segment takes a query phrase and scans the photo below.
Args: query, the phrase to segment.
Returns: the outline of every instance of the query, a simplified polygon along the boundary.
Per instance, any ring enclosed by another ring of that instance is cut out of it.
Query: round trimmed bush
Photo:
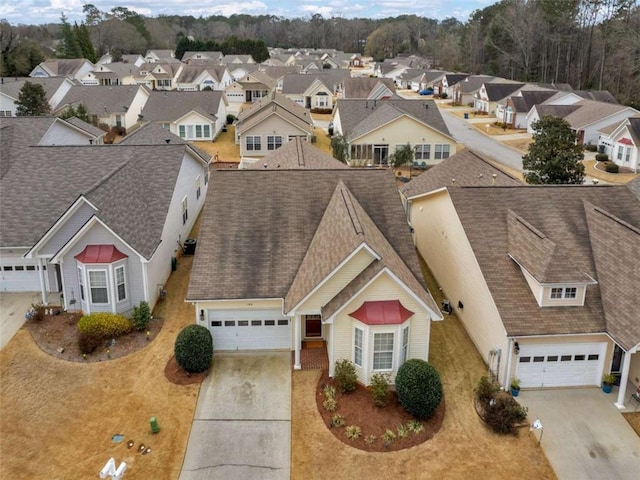
[[[613,163],[610,163],[605,166],[605,171],[609,173],[618,173],[619,171],[619,167],[617,164]]]
[[[399,402],[406,411],[418,419],[427,419],[431,417],[440,404],[443,397],[443,389],[441,380],[439,375],[433,366],[423,360],[417,359],[410,359],[403,364],[399,369],[396,377],[395,383],[397,395]]]
[[[174,348],[174,352],[177,364],[184,370],[190,373],[200,373],[205,371],[210,367],[213,356],[213,343],[211,333],[206,327],[198,325],[188,325],[178,334]]]

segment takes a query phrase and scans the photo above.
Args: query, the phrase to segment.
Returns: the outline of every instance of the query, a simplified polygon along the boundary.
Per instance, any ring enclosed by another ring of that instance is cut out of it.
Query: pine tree
[[[21,89],[18,96],[18,100],[15,102],[17,106],[16,115],[19,116],[40,116],[50,114],[50,107],[46,97],[46,93],[42,85],[32,83],[27,81]]]
[[[83,22],[79,27],[76,22],[74,26],[73,31],[79,46],[82,53],[82,57],[94,63],[97,61],[97,57],[95,49],[92,43],[89,31],[85,24]]]
[[[82,58],[82,52],[77,38],[74,31],[68,22],[66,17],[64,14],[60,17],[62,22],[61,29],[62,38],[58,47],[57,56],[60,58]]]
[[[533,141],[529,146],[528,153],[523,156],[523,167],[525,171],[524,176],[527,183],[532,184],[582,184],[584,177],[584,165],[580,162],[584,157],[582,145],[577,144],[577,135],[571,128],[568,122],[561,118],[546,116],[531,124],[534,130]]]

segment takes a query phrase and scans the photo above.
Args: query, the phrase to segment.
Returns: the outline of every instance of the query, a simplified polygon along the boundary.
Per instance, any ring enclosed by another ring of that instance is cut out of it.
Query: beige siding
[[[427,126],[408,117],[403,117],[391,123],[356,139],[352,144],[389,144],[389,154],[394,153],[396,145],[405,145],[409,142],[412,146],[418,143],[433,144],[450,144],[450,155],[455,154],[455,141],[451,138],[446,136]],[[434,148],[432,145],[431,155],[433,158]]]
[[[631,359],[629,375],[629,379],[636,387],[640,387],[640,352],[632,355]],[[629,395],[633,392],[629,392],[628,391]]]
[[[550,299],[551,292],[553,287],[544,287],[542,297],[542,306],[584,306],[584,300],[586,287],[582,286],[566,285],[570,287],[577,287],[576,298],[574,299]],[[565,285],[558,285],[558,287],[564,287]]]
[[[374,259],[371,253],[365,249],[362,249],[345,264],[325,283],[296,309],[297,313],[307,313],[311,314],[320,313],[320,309],[371,263]]]
[[[535,279],[532,275],[528,273],[525,269],[521,268],[521,272],[523,273],[524,277],[528,284],[539,306],[542,302],[543,288]]]
[[[500,347],[503,351],[500,366],[500,382],[504,380],[507,367],[506,361],[508,341],[499,314],[456,212],[447,192],[443,191],[426,196],[413,202],[410,208],[410,222],[415,231],[414,238],[417,248],[429,266],[452,305],[484,360],[488,363],[490,350]],[[463,310],[456,308],[459,300],[465,305]]]
[[[359,381],[367,385],[373,362],[373,334],[379,332],[394,331],[394,354],[392,382],[399,366],[401,345],[401,325],[387,325],[368,327],[348,315],[359,308],[364,301],[398,300],[408,309],[415,313],[408,321],[410,330],[409,335],[409,347],[408,358],[419,358],[428,361],[428,353],[430,330],[430,317],[421,305],[388,275],[384,272],[364,291],[349,302],[334,320],[334,351],[336,360],[344,358],[353,361],[353,329],[356,325],[364,327],[363,364],[363,369],[357,368]]]
[[[248,130],[243,132],[240,141],[240,151],[242,156],[257,156],[261,157],[273,151],[267,149],[267,136],[282,136],[282,141],[283,145],[287,142],[289,136],[310,136],[312,128],[306,131],[293,125],[278,115],[274,114]],[[261,136],[261,150],[246,150],[246,136]]]

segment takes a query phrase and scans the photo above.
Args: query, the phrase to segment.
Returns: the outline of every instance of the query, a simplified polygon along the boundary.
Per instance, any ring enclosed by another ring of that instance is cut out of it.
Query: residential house
[[[90,86],[76,85],[71,87],[53,113],[58,114],[63,112],[70,106],[77,108],[81,103],[85,107],[90,116],[92,123],[97,126],[104,125],[108,128],[114,127],[128,129],[134,127],[140,120],[140,115],[151,93],[146,87],[137,85],[121,86]]]
[[[225,89],[226,94],[230,104],[249,103],[260,101],[263,97],[267,97],[275,90],[276,82],[272,77],[263,72],[255,70],[242,78],[238,79]]]
[[[527,128],[527,115],[535,105],[542,103],[556,94],[556,90],[523,90],[509,97],[508,97],[503,111],[503,115],[497,119],[514,129],[523,129]]]
[[[95,68],[93,63],[83,58],[77,59],[51,59],[40,63],[33,69],[29,75],[31,77],[37,78],[62,76],[74,80],[80,81],[83,76]]]
[[[45,94],[51,110],[54,111],[62,99],[74,84],[74,82],[66,77],[40,77],[36,78],[2,78],[0,85],[0,116],[8,117],[16,115],[17,103],[21,89],[27,81],[33,84],[41,85],[45,89]]]
[[[474,106],[474,96],[484,84],[496,80],[500,80],[499,78],[491,76],[481,75],[471,75],[458,82],[454,86],[454,102],[459,105]]]
[[[246,77],[254,72],[258,71],[260,66],[257,64],[239,64],[231,63],[226,65],[233,79],[236,80],[242,79]]]
[[[144,122],[156,123],[172,133],[187,141],[213,141],[222,130],[226,123],[227,105],[226,97],[222,91],[202,91],[198,92],[182,91],[169,91],[165,92],[155,91],[150,93],[149,98],[141,113],[141,117]]]
[[[114,62],[106,64],[97,64],[94,70],[90,71],[79,80],[84,85],[99,85],[103,86],[118,85],[135,85],[137,82],[136,78],[139,74],[139,68],[133,63]]]
[[[184,66],[180,61],[174,59],[172,62],[159,61],[146,63],[140,67],[136,83],[147,86],[150,90],[174,90],[177,88],[178,80]]]
[[[294,65],[292,66],[269,66],[261,65],[259,70],[272,79],[275,83],[275,90],[281,93],[285,75],[290,74],[300,74],[300,68]]]
[[[225,65],[236,64],[240,65],[241,64],[255,64],[255,61],[251,55],[229,54],[222,57],[221,63]]]
[[[396,78],[396,84],[397,88],[402,89],[411,89],[413,83],[419,81],[425,72],[423,69],[411,68],[406,70]]]
[[[365,99],[376,100],[389,98],[395,96],[396,89],[393,80],[386,78],[362,77],[351,77],[343,79],[343,91],[340,98],[349,99]]]
[[[621,167],[629,168],[637,174],[640,170],[640,116],[634,116],[601,129],[598,141],[598,150],[602,153],[606,153],[612,161]]]
[[[349,167],[321,150],[315,147],[309,142],[300,137],[296,137],[276,150],[259,159],[251,159],[243,158],[238,168],[241,169],[278,169],[282,170],[303,169],[315,170],[326,169],[341,169]]]
[[[422,74],[415,78],[411,80],[410,88],[415,91],[418,91],[430,88],[435,91],[435,87],[441,80],[447,72],[439,70],[425,70]]]
[[[204,202],[207,190],[208,164],[190,146],[174,144],[134,146],[106,145],[90,146],[31,146],[26,137],[33,138],[28,129],[20,129],[27,135],[13,134],[13,141],[0,158],[0,201],[3,207],[0,241],[1,291],[41,291],[43,304],[61,302],[64,308],[89,313],[102,311],[127,314],[141,301],[148,301],[152,308],[162,292],[172,267],[172,258],[189,233]],[[33,188],[17,188],[37,184],[39,195],[33,195]],[[37,122],[37,117],[25,120]]]
[[[167,49],[163,50],[153,49],[155,50],[148,50],[144,57],[145,63],[166,63],[179,60],[175,58],[175,51]]]
[[[430,322],[443,318],[424,284],[391,171],[369,171],[360,169],[316,170],[265,169],[261,170],[220,170],[211,174],[212,191],[204,211],[186,300],[194,304],[196,313],[195,323],[211,329],[215,351],[258,350],[278,350],[293,351],[295,369],[303,368],[304,361],[301,351],[305,341],[323,342],[328,349],[329,375],[333,375],[336,360],[345,359],[353,362],[359,382],[367,386],[373,373],[388,373],[393,384],[398,367],[410,358],[429,359]]]
[[[452,158],[418,177],[424,188],[413,188],[406,193],[407,213],[417,247],[492,373],[506,390],[515,376],[523,388],[540,388],[600,386],[603,373],[614,372],[621,380],[616,406],[623,407],[629,380],[637,386],[640,375],[640,325],[637,314],[640,310],[640,298],[633,290],[640,280],[640,202],[629,187],[621,185],[577,186],[519,186],[493,172],[486,163],[467,155],[465,164],[478,163],[469,182],[457,180],[469,172]],[[436,174],[438,166],[447,172],[438,172],[439,179],[432,184],[426,179]],[[496,181],[489,181],[496,174]]]
[[[434,87],[434,93],[441,96],[449,98],[454,98],[455,88],[456,85],[471,75],[463,73],[462,74],[450,73],[446,73],[442,76],[441,76],[439,81],[435,82]]]
[[[413,148],[415,161],[420,165],[433,165],[455,153],[456,141],[452,138],[444,121],[433,100],[416,101],[395,98],[384,100],[349,99],[339,99],[334,110],[332,120],[335,134],[342,135],[348,144],[349,154],[349,165],[354,166],[388,166],[391,155],[408,144]]]
[[[176,81],[178,91],[201,91],[206,89],[223,91],[233,83],[233,79],[225,65],[213,65],[210,63],[199,63],[194,60],[183,67]]]
[[[122,63],[134,65],[135,67],[139,67],[146,62],[143,56],[139,54],[125,54],[121,55],[120,59],[116,61],[114,60],[114,56],[108,52],[103,55],[96,63],[96,65],[104,65],[112,63]]]
[[[240,157],[262,157],[298,137],[311,141],[313,132],[313,121],[309,112],[284,96],[276,92],[273,93],[241,111],[237,117],[236,130],[236,143],[240,145]]]
[[[307,109],[314,110],[332,110],[334,102],[334,91],[333,86],[328,83],[329,77],[324,75],[300,74],[286,74],[283,79],[282,89],[281,93],[288,98],[297,104]]]
[[[483,113],[495,116],[497,116],[497,106],[506,102],[506,98],[523,88],[526,84],[508,81],[501,81],[499,82],[494,81],[483,84],[474,95],[474,110],[479,113]]]
[[[195,60],[196,61],[204,61],[211,62],[215,63],[219,65],[223,63],[224,54],[219,51],[186,51],[183,55],[181,61],[186,64],[188,64]]]
[[[527,115],[527,128],[529,133],[533,133],[533,123],[545,116],[552,116],[565,119],[578,136],[577,143],[582,144],[598,144],[599,130],[608,126],[634,116],[640,115],[639,111],[633,108],[615,103],[611,103],[582,99],[576,102],[567,104],[567,97],[574,96],[574,92],[559,92],[567,94],[558,99],[554,97],[540,104],[533,107]]]

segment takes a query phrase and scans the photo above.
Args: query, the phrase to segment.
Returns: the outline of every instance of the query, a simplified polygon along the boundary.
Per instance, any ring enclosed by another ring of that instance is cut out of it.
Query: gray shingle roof
[[[625,186],[532,186],[480,188],[476,187],[448,188],[449,194],[502,319],[508,335],[515,336],[591,333],[606,331],[605,314],[601,298],[601,284],[588,285],[584,307],[539,307],[519,267],[508,255],[508,210],[512,211],[523,218],[569,255],[568,261],[582,272],[602,282],[594,263],[589,230],[583,202],[586,201],[603,209],[636,228],[640,227],[640,203]]]
[[[212,173],[199,235],[199,243],[191,275],[187,299],[285,298],[303,261],[340,180],[364,210],[376,227],[406,264],[415,277],[421,278],[421,271],[392,174],[386,170],[341,169],[337,170],[220,170]]]
[[[65,121],[86,132],[96,137],[102,137],[106,132],[98,128],[91,124],[84,121],[77,117],[72,117],[65,120]]]
[[[423,100],[421,101],[393,98],[382,100],[350,99],[338,99],[336,106],[340,119],[343,135],[350,139],[356,138],[395,119],[404,115],[408,115],[446,135],[451,136],[447,127],[438,109],[433,100]]]
[[[53,59],[47,60],[41,64],[48,70],[52,72],[54,76],[64,76],[73,77],[84,64],[87,63],[91,64],[92,63],[82,57],[77,59]]]
[[[187,144],[188,142],[164,128],[157,123],[151,122],[126,135],[123,140],[119,142],[119,145],[158,145],[170,143],[173,144]]]
[[[148,260],[162,239],[162,233],[168,208],[185,152],[190,147],[183,145],[131,146],[105,145],[101,146],[56,147],[28,147],[21,150],[17,159],[0,182],[0,197],[1,213],[0,246],[32,246],[72,204],[82,194],[99,209],[97,216]],[[16,188],[17,185],[37,185],[37,196],[32,188]]]
[[[493,81],[496,77],[491,76],[479,75],[470,75],[461,81],[457,84],[462,94],[470,94],[475,92],[481,88],[483,84]]]
[[[343,94],[344,99],[366,99],[376,87],[383,85],[387,87],[391,92],[396,93],[395,85],[392,78],[386,78],[360,77],[344,78],[343,85],[344,89]]]
[[[80,103],[85,106],[89,114],[101,115],[105,112],[118,113],[124,114],[136,95],[140,88],[146,88],[138,85],[118,86],[95,86],[73,85],[58,105],[57,112],[65,110],[70,105],[77,107]]]
[[[589,240],[591,245],[606,317],[607,331],[622,348],[628,350],[640,343],[640,296],[636,290],[640,282],[640,229],[629,224],[586,201],[584,206],[589,230]]]
[[[573,128],[577,129],[585,127],[592,123],[602,120],[608,116],[613,115],[626,109],[632,108],[622,105],[590,100],[582,100],[572,105],[578,107],[573,111],[563,117]],[[639,113],[630,109],[629,116]]]
[[[296,137],[291,141],[284,143],[283,146],[265,156],[259,161],[253,164],[247,166],[247,169],[279,169],[283,170],[294,169],[333,169],[350,168],[333,157],[325,153],[300,137]]]
[[[520,83],[496,83],[485,83],[484,87],[488,97],[489,101],[498,101],[504,99],[524,86],[524,84]]]
[[[540,104],[554,95],[557,91],[549,90],[524,90],[520,92],[520,96],[512,96],[511,98],[516,112],[522,112],[524,113],[529,112],[534,105]]]
[[[484,186],[488,187],[497,186],[514,186],[523,185],[520,181],[499,169],[489,162],[471,150],[465,149],[432,167],[402,186],[401,191],[405,198],[414,198],[446,186]]]
[[[332,85],[325,83],[326,77],[320,74],[317,75],[313,74],[288,74],[283,77],[282,94],[302,94],[311,86],[316,79],[322,83],[328,91],[333,92],[333,88]]]
[[[238,116],[236,129],[238,134],[241,134],[248,129],[263,121],[274,113],[278,114],[291,123],[306,131],[310,134],[312,130],[313,121],[310,114],[302,107],[280,93],[275,92],[271,92],[271,94],[241,111]]]
[[[153,91],[142,110],[142,114],[145,121],[163,122],[175,121],[193,110],[198,110],[213,121],[215,120],[222,98],[222,91]]]
[[[27,81],[31,83],[40,85],[44,88],[47,100],[50,101],[52,97],[59,89],[63,82],[68,81],[65,77],[36,77],[32,78],[3,78],[0,87],[0,91],[15,100],[17,100],[21,89]]]

